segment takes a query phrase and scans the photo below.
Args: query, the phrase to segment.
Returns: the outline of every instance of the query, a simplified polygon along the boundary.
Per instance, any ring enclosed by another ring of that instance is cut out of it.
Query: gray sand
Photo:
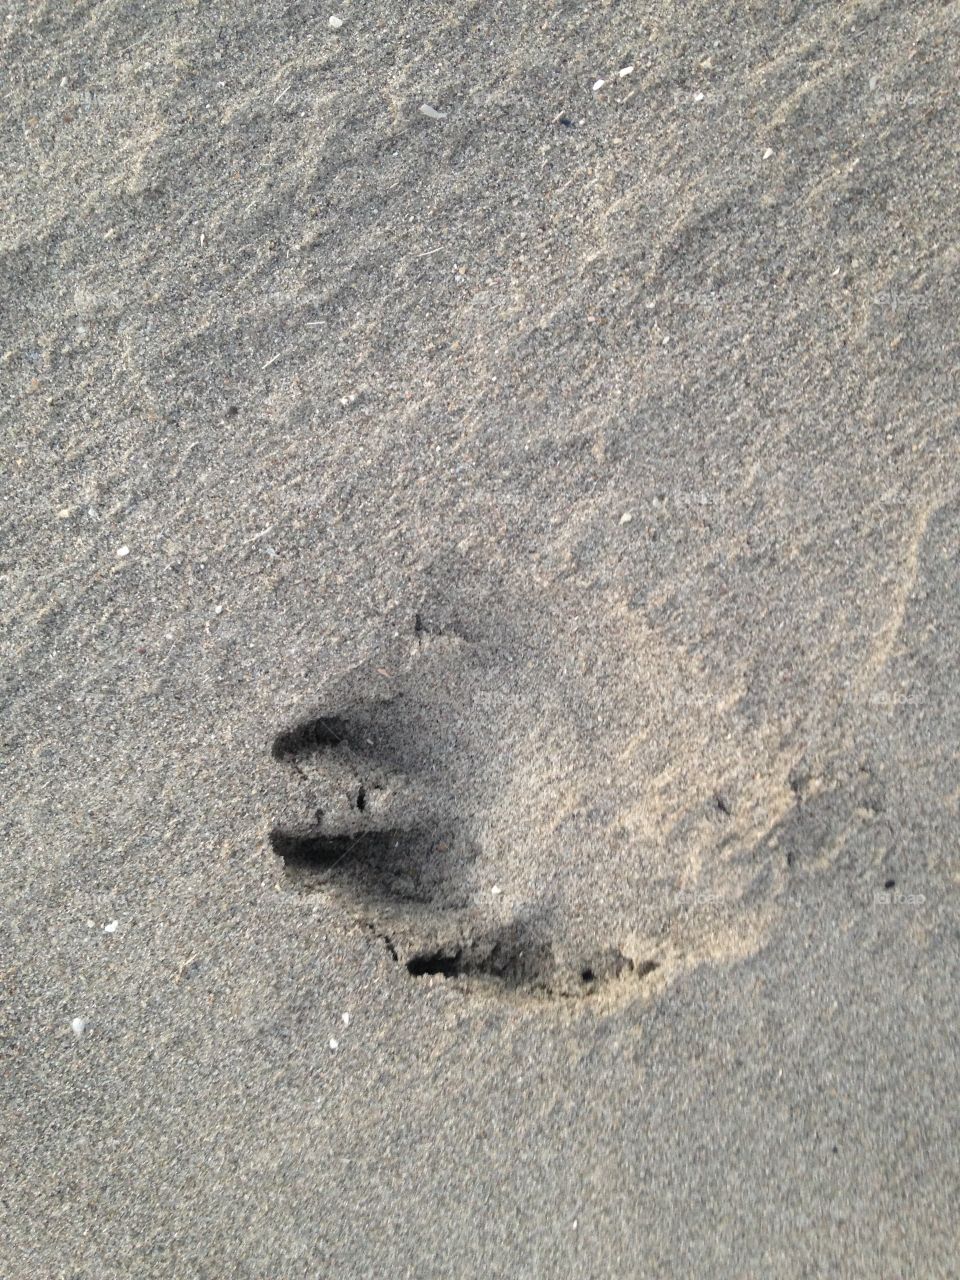
[[[960,1185],[960,792],[958,383],[958,7],[948,3],[417,5],[16,3],[0,17],[4,739],[0,1273],[4,1277],[588,1276],[956,1276]],[[282,736],[316,716],[338,717],[338,741],[290,756]]]

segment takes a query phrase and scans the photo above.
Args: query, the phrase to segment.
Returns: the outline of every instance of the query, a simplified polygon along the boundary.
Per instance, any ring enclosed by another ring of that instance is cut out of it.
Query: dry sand
[[[960,1064],[958,308],[957,4],[773,3],[153,4],[13,2],[0,17],[4,740],[0,1276],[6,1277],[589,1276],[957,1275]],[[291,754],[297,727],[320,715],[331,740]]]

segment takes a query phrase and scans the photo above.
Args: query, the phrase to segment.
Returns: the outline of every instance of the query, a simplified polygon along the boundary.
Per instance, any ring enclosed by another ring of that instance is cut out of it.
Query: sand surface
[[[956,1276],[960,1242],[960,641],[958,5],[954,3],[376,3],[14,3],[0,13],[0,408],[2,412],[3,923],[0,932],[0,1277]]]

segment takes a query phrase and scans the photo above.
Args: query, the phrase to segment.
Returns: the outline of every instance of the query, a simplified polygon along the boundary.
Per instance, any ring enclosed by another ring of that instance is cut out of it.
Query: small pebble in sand
[[[769,147],[765,149],[762,159],[767,160],[773,157],[774,153],[773,149]]]
[[[429,104],[422,104],[419,109],[422,114],[432,119],[441,120],[446,118],[444,113],[441,113]]]
[[[103,926],[103,932],[110,934],[115,933],[118,929],[119,923],[116,919]]]
[[[337,1039],[331,1038],[329,1042],[329,1046],[331,1051],[335,1051],[339,1048],[339,1043]]]
[[[349,1026],[351,1018],[350,1012],[343,1012],[341,1016],[343,1025],[345,1026]]]
[[[623,525],[629,524],[633,519],[633,514],[630,512],[624,512],[620,518],[620,524]]]
[[[634,70],[634,65],[629,65],[620,69],[618,75],[621,79],[631,74]]]
[[[331,29],[338,30],[343,26],[343,19],[336,15],[331,15],[328,20],[329,25]]]
[[[124,558],[128,556],[130,552],[130,548],[126,545],[121,545],[116,551],[117,558]]]
[[[81,1017],[75,1017],[71,1022],[71,1028],[75,1036],[79,1037],[83,1034],[87,1027],[86,1021]]]
[[[701,92],[697,92],[694,96],[693,100],[697,103],[704,101],[704,94]]]
[[[592,85],[592,92],[598,92],[604,85],[606,80],[599,79]]]

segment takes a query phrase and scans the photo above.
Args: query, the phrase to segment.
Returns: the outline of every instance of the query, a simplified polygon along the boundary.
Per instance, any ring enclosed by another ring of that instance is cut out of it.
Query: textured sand
[[[393,4],[13,4],[2,15],[0,297],[4,735],[0,1276],[17,1277],[955,1275],[958,1239],[960,486],[958,482],[958,12],[956,4]],[[409,866],[345,862],[306,881],[287,874],[270,832],[349,834],[417,828]],[[342,716],[353,738],[292,760],[271,746],[315,714]],[[426,955],[461,966],[461,977],[410,976],[407,962]]]

